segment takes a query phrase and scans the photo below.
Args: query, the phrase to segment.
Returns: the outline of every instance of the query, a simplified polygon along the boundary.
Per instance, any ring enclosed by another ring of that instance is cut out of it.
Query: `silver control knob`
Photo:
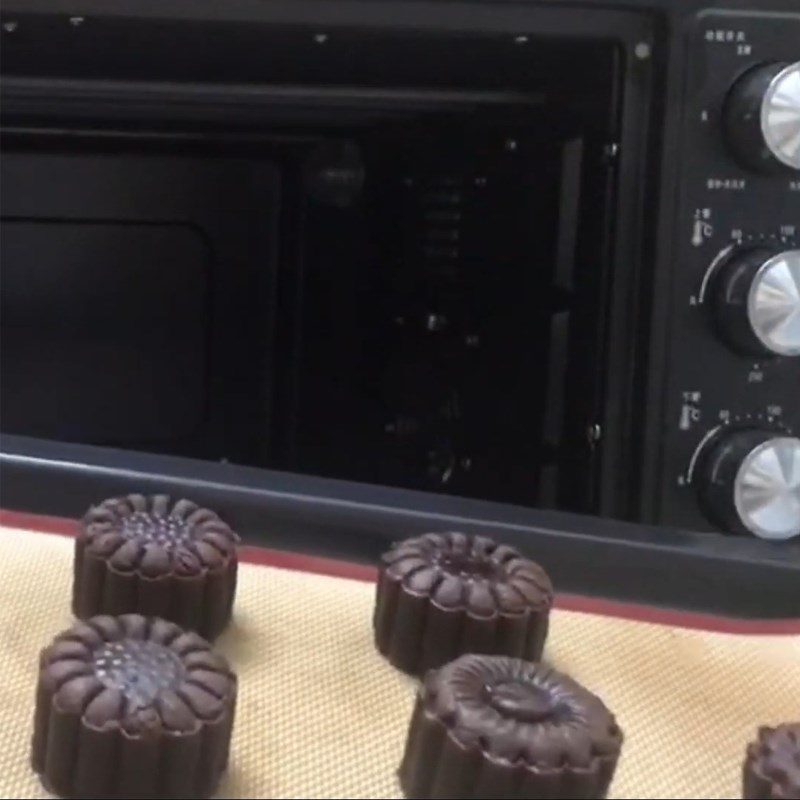
[[[770,63],[757,66],[747,72],[734,84],[725,101],[722,120],[726,138],[738,160],[746,166],[763,171],[778,168],[800,170],[800,62],[792,63]]]
[[[800,250],[791,250],[777,254],[766,261],[755,275],[748,295],[748,315],[754,333],[766,348],[779,355],[800,355]]]
[[[800,438],[776,435],[756,430],[743,430],[728,434],[716,443],[704,461],[701,488],[701,500],[709,518],[724,530],[733,533],[749,533],[768,540],[787,540],[800,534]]]
[[[764,95],[760,112],[760,125],[765,144],[775,158],[784,164],[796,170],[800,170],[800,62],[785,67],[771,81]]]
[[[714,310],[718,327],[723,338],[738,351],[753,355],[800,356],[800,249],[777,252],[763,248],[757,248],[736,255],[732,260],[723,266],[715,283]]]

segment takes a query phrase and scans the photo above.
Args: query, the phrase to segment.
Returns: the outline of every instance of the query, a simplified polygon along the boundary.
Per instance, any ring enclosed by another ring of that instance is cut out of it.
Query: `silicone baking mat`
[[[401,755],[416,684],[393,670],[372,648],[370,620],[375,586],[367,582],[247,563],[241,569],[234,624],[217,643],[240,676],[240,690],[230,770],[218,794],[223,797],[400,797],[395,774]],[[546,659],[597,692],[615,712],[627,736],[611,797],[740,797],[740,766],[745,746],[759,724],[800,718],[800,635],[732,635],[563,610],[554,611]],[[68,605],[71,575],[72,542],[67,537],[0,528],[0,634],[4,661],[0,691],[0,791],[4,797],[47,797],[29,767],[29,742],[38,650],[71,621]]]

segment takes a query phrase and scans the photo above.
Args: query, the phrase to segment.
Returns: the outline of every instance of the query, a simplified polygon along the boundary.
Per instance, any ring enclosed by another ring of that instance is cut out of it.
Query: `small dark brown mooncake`
[[[547,633],[554,592],[550,579],[539,565],[525,558],[515,548],[497,543],[488,538],[457,533],[432,533],[400,542],[384,555],[380,566],[373,623],[376,647],[393,665],[410,674],[421,676],[429,669],[438,667],[464,653],[481,653],[503,655],[537,661],[541,657]]]
[[[99,614],[138,613],[168,619],[209,639],[215,638],[228,623],[231,617],[237,577],[237,536],[216,513],[184,499],[172,504],[167,495],[148,496],[132,494],[125,497],[109,499],[90,509],[83,519],[75,547],[72,609],[75,615],[83,619]]]
[[[79,622],[61,634],[41,653],[32,744],[32,766],[49,790],[64,797],[154,798],[159,797],[206,797],[213,793],[227,764],[235,709],[237,682],[226,661],[210,650],[210,645],[195,632],[185,632],[172,622],[130,614],[118,617],[100,616]]]
[[[773,728],[764,726],[758,730],[757,740],[748,746],[743,767],[743,799],[748,800],[800,800],[800,722],[779,725]]]
[[[399,772],[400,784],[407,798],[605,798],[621,751],[623,738],[621,730],[601,700],[572,679],[549,668],[521,660],[494,656],[466,655],[427,675],[418,695]]]

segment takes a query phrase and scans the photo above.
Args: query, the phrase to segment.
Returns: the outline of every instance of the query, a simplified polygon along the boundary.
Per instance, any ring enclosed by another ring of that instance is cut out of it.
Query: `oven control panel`
[[[681,146],[682,159],[676,256],[671,279],[667,413],[663,430],[659,522],[785,541],[800,535],[800,14],[745,14],[716,11],[699,14],[690,39]]]

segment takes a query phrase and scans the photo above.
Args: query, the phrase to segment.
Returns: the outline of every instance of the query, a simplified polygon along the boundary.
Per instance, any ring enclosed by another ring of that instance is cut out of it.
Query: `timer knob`
[[[726,435],[715,444],[703,462],[700,491],[702,504],[711,521],[732,533],[749,533],[769,540],[786,540],[800,534],[800,439],[757,430],[741,430]]]
[[[745,166],[762,171],[770,171],[781,166],[800,171],[800,62],[764,64],[754,67],[737,80],[727,95],[723,108],[722,120],[725,137],[738,160]]]
[[[775,251],[768,248],[755,248],[737,254],[721,267],[712,289],[714,313],[720,335],[735,349],[746,354],[758,356],[800,356],[800,250]]]

